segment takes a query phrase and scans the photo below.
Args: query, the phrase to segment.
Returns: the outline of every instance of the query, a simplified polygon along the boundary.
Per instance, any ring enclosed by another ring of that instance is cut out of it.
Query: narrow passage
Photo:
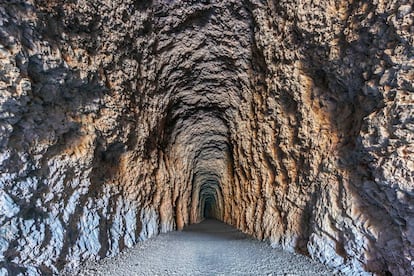
[[[319,263],[313,261],[309,258],[275,248],[270,247],[267,243],[258,241],[244,234],[233,227],[213,219],[207,219],[200,223],[189,226],[182,231],[163,234],[139,244],[135,247],[126,251],[115,258],[108,258],[95,263],[88,263],[79,275],[108,275],[112,276],[121,275],[334,275],[334,273]]]

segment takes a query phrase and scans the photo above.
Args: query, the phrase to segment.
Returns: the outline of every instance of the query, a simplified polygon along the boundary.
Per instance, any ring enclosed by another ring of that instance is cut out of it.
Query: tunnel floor
[[[172,232],[164,234],[140,243],[133,248],[127,250],[116,257],[104,259],[98,262],[88,263],[78,275],[206,275],[334,275],[334,273],[321,264],[317,263],[306,257],[284,251],[278,248],[273,248],[265,242],[258,241],[242,233],[238,230],[228,225],[213,219],[207,219],[200,223],[192,225],[179,232]]]

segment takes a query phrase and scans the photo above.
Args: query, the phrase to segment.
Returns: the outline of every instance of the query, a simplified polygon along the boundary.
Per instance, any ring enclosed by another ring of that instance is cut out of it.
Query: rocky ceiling
[[[339,271],[349,274],[413,274],[414,252],[414,116],[413,11],[411,1],[381,0],[345,1],[324,0],[308,1],[261,0],[147,1],[122,0],[18,1],[0,1],[0,274],[24,272],[32,275],[72,271],[84,260],[116,255],[124,248],[162,232],[178,229],[207,217],[220,219],[256,237],[312,257]]]

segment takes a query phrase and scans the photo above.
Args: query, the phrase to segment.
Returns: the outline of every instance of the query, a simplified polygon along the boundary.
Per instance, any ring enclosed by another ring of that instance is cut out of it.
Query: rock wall
[[[85,259],[117,255],[122,249],[159,233],[178,229],[207,217],[215,217],[259,238],[312,257],[339,271],[349,274],[380,274],[409,275],[414,273],[414,134],[413,8],[409,1],[341,1],[325,0],[307,1],[211,0],[193,1],[75,0],[67,1],[0,1],[0,266],[2,274],[26,273],[32,275],[73,271]]]

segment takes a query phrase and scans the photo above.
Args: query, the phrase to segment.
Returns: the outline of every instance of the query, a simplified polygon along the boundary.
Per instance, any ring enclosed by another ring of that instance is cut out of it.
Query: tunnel
[[[414,273],[414,227],[413,72],[413,9],[409,1],[254,0],[234,1],[155,0],[151,1],[121,0],[28,1],[2,1],[0,7],[0,275],[45,275],[74,272],[85,261],[113,257],[159,234],[186,229],[212,219],[220,221],[274,247],[305,255],[344,275],[410,275]]]
[[[217,183],[208,183],[202,184],[208,187],[202,187],[200,191],[200,204],[199,202],[200,208],[200,215],[204,218],[213,218],[218,219],[222,218],[222,204],[220,200],[221,199],[219,195],[220,191],[217,191]]]

